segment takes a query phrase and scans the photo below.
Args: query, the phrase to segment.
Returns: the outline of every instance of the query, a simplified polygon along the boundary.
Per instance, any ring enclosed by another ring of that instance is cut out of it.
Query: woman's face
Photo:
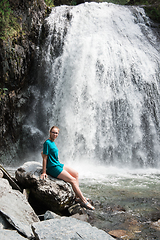
[[[59,129],[55,128],[52,128],[51,132],[50,130],[50,139],[53,141],[57,138],[59,133]]]

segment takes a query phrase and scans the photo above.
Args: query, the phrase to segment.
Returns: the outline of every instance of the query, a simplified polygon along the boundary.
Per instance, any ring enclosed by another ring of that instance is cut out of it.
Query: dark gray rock
[[[68,210],[71,216],[72,215],[77,214],[77,213],[80,214],[84,214],[87,212],[83,209],[85,208],[82,208],[80,204],[78,203],[76,204],[75,204],[68,209]]]
[[[0,178],[0,211],[10,224],[21,233],[25,236],[29,238],[33,237],[33,233],[31,228],[31,224],[34,222],[38,222],[39,220],[38,216],[35,213],[27,201],[25,197],[21,192],[17,190],[13,190],[6,179],[2,178],[1,180]]]
[[[56,212],[62,211],[69,207],[73,204],[75,197],[75,195],[70,184],[58,179],[52,177],[48,175],[47,179],[43,180],[40,180],[40,176],[42,171],[42,166],[40,163],[36,162],[27,162],[22,166],[15,172],[15,176],[18,182],[22,187],[26,188],[30,188],[30,191],[32,195],[37,201],[38,202],[42,204],[47,207],[48,210]]]
[[[0,39],[0,85],[1,91],[4,87],[8,89],[5,93],[6,95],[2,97],[0,107],[0,147],[1,163],[5,164],[11,162],[17,166],[16,162],[20,156],[17,152],[20,148],[20,152],[24,158],[24,153],[22,149],[22,144],[19,146],[22,133],[22,128],[24,121],[28,116],[27,112],[30,108],[30,104],[31,98],[30,91],[28,91],[28,86],[36,80],[33,76],[35,64],[37,57],[37,50],[39,35],[39,31],[45,19],[52,10],[48,7],[47,7],[44,0],[9,0],[10,7],[7,7],[12,10],[12,12],[16,19],[14,21],[18,24],[15,31],[11,31],[8,29],[8,25],[12,24],[12,17],[11,19],[11,23],[6,25],[8,34],[4,40]],[[14,32],[14,36],[9,34]]]
[[[14,227],[6,220],[4,216],[0,213],[0,230],[5,229],[14,230]]]
[[[60,219],[53,219],[32,224],[32,228],[37,240],[43,240],[41,239],[50,240],[72,240],[82,240],[80,239],[87,240],[95,240],[99,239],[108,240],[114,240],[114,238],[107,234],[105,231],[97,229],[96,227],[93,227],[88,223],[72,218],[63,217]]]

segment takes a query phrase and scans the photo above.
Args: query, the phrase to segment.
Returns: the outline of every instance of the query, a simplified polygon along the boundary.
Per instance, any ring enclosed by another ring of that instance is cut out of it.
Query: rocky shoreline
[[[0,228],[0,234],[3,240],[14,239],[49,239],[47,240],[56,239],[90,239],[103,239],[110,240],[115,239],[104,231],[92,226],[87,222],[87,218],[90,214],[91,211],[84,208],[79,204],[75,204],[75,196],[70,185],[64,181],[55,179],[50,177],[46,180],[42,181],[39,177],[41,173],[42,168],[41,164],[34,162],[27,162],[15,172],[15,179],[11,179],[10,184],[7,179],[11,178],[1,167],[0,176]],[[28,201],[29,197],[28,193],[35,197],[37,205],[42,205],[48,210],[43,214],[38,216]],[[62,216],[62,213],[67,209],[68,211],[68,216]],[[16,183],[20,187],[21,191],[16,189]],[[53,212],[54,209],[59,215]]]

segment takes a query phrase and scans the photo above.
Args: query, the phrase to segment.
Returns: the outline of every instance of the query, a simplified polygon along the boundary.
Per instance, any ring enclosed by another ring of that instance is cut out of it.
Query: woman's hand
[[[42,173],[40,177],[41,180],[43,180],[47,178],[47,174],[46,173]]]

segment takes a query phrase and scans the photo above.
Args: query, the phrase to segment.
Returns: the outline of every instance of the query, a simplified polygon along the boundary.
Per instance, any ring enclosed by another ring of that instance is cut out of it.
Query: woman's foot
[[[95,210],[95,209],[89,202],[85,203],[82,202],[82,206],[90,210]]]
[[[89,198],[85,198],[86,201],[84,202],[78,197],[76,197],[75,202],[79,203],[84,207],[88,209],[92,210],[96,209],[91,205],[91,203],[87,201],[91,201],[90,200]]]

